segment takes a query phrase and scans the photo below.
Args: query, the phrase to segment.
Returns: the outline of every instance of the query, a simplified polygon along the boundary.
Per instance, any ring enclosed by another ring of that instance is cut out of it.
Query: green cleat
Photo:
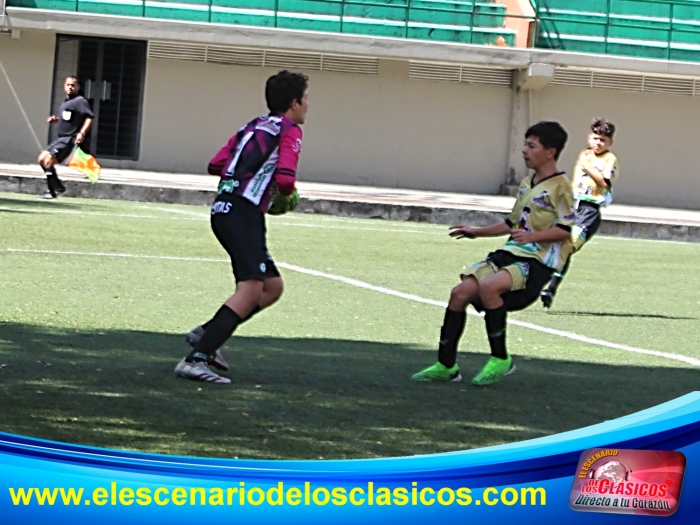
[[[514,372],[516,368],[512,356],[509,356],[504,360],[492,356],[482,369],[472,380],[473,385],[484,386],[496,383]]]
[[[449,368],[438,362],[437,363],[413,375],[411,380],[418,381],[430,381],[453,382],[459,382],[463,379],[460,374],[458,365],[455,365]]]

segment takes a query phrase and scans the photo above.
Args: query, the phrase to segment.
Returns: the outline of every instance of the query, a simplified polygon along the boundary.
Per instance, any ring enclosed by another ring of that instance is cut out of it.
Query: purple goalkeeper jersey
[[[293,192],[299,154],[301,147],[301,129],[297,124],[284,116],[271,114],[256,118],[241,128],[216,155],[209,164],[209,172],[221,176],[217,199],[225,199],[226,194],[233,194],[241,196],[258,206],[265,212],[269,207],[278,186],[284,195]]]

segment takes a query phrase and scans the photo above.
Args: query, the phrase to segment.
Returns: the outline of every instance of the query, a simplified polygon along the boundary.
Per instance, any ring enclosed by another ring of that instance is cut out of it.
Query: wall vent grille
[[[378,59],[341,55],[314,53],[301,53],[217,45],[162,41],[148,41],[148,59],[177,60],[183,60],[235,65],[281,68],[306,71],[322,71],[378,75]]]

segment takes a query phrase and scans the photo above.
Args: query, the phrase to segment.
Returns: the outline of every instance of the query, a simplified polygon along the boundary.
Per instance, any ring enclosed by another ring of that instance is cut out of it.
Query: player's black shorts
[[[230,257],[236,282],[251,280],[263,280],[267,278],[281,276],[266,246],[266,230],[264,214],[261,209],[243,197],[236,195],[227,195],[216,200],[212,206],[211,213],[211,227],[218,240]]]
[[[486,260],[494,265],[499,269],[518,264],[524,265],[528,268],[526,284],[524,288],[519,290],[506,292],[502,296],[506,307],[508,311],[516,311],[524,309],[539,299],[541,291],[550,280],[554,271],[536,259],[528,257],[518,257],[504,250],[498,250],[489,254]],[[483,311],[484,307],[479,297],[471,303],[477,311]]]
[[[47,146],[46,150],[60,163],[64,161],[71,153],[75,145],[73,141],[73,137],[60,137],[55,141]]]
[[[579,249],[597,233],[602,221],[599,205],[580,200],[576,212],[575,226],[572,230],[574,246],[577,251]]]

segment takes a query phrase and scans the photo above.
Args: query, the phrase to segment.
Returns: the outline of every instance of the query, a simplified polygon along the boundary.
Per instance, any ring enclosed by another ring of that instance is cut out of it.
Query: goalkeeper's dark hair
[[[265,95],[267,106],[271,113],[284,114],[296,99],[300,103],[308,86],[308,78],[305,74],[291,72],[287,70],[283,70],[267,79],[265,90]]]
[[[64,82],[69,79],[74,79],[78,85],[82,85],[78,76],[74,75],[70,74],[72,75],[68,75],[64,78]]]
[[[605,136],[611,139],[613,139],[616,129],[615,125],[611,122],[605,119],[601,118],[595,118],[592,122],[591,127],[591,131],[595,134]]]
[[[557,151],[554,159],[558,159],[568,139],[568,134],[558,122],[546,121],[542,121],[530,127],[525,134],[525,138],[532,137],[536,137],[545,149],[555,148]]]

